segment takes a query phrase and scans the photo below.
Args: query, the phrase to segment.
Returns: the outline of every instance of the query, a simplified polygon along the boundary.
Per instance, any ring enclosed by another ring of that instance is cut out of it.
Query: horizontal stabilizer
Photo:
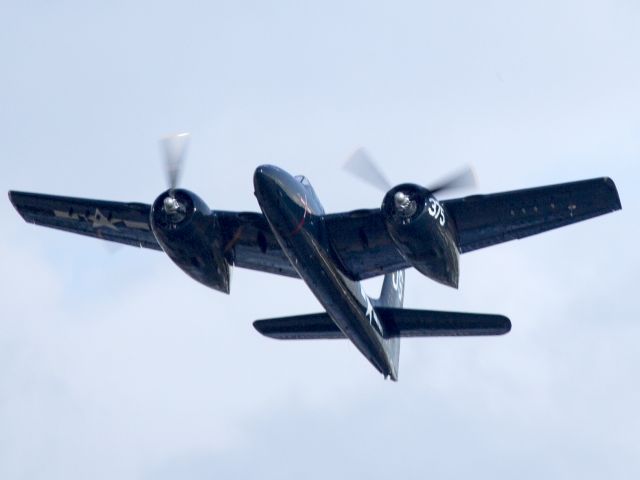
[[[336,325],[326,313],[302,315],[262,320],[258,320],[253,323],[254,327],[262,334],[269,337],[277,339],[336,339],[345,338],[344,334],[340,331]]]
[[[452,336],[497,335],[508,333],[512,327],[508,318],[500,315],[405,309],[378,307],[376,311],[387,336],[413,337]],[[277,339],[340,339],[346,337],[326,313],[312,314],[261,320],[255,321],[253,325],[263,335]]]
[[[511,328],[511,322],[507,317],[500,315],[424,310],[385,308],[379,307],[376,311],[385,329],[389,336],[412,337],[439,336],[465,336],[488,335],[501,335],[509,332]]]

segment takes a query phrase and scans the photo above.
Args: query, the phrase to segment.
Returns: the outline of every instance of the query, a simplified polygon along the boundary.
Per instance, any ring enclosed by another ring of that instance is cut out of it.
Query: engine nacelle
[[[459,264],[455,226],[447,217],[447,213],[441,203],[433,197],[428,189],[414,184],[403,184],[395,187],[386,194],[381,207],[388,232],[402,256],[415,268],[428,277],[443,284],[457,288],[459,275]]]
[[[213,289],[228,293],[230,289],[230,266],[224,255],[224,246],[222,233],[216,216],[201,198],[188,190],[176,189],[166,191],[155,200],[150,213],[150,221],[153,232],[160,245],[174,263],[195,280]]]

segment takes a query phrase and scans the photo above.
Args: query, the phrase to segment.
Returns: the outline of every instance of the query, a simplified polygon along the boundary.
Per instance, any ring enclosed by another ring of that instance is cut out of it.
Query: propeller
[[[175,197],[174,191],[178,184],[182,171],[184,160],[190,139],[190,133],[180,133],[166,136],[161,139],[161,149],[163,150],[165,161],[165,165],[169,187],[169,195],[163,199],[163,208],[165,212],[173,221],[178,222],[184,218],[185,208]]]
[[[477,182],[475,172],[471,166],[467,165],[447,176],[443,178],[438,182],[432,184],[429,188],[432,194],[444,191],[466,188],[472,188],[476,186]]]
[[[367,150],[361,147],[355,150],[346,161],[343,167],[344,169],[369,184],[385,192],[392,188],[391,183],[373,159]]]
[[[161,139],[161,147],[163,151],[165,160],[165,165],[169,187],[172,192],[177,187],[182,171],[184,160],[190,139],[190,133],[179,133],[166,136]]]
[[[363,148],[358,148],[349,157],[344,165],[344,169],[369,184],[385,192],[391,189],[392,185],[367,150]],[[433,194],[457,189],[474,187],[476,184],[476,176],[471,166],[466,166],[432,184],[428,189]]]

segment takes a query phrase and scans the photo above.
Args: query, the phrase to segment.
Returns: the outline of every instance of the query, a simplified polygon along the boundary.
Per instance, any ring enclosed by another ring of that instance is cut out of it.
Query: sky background
[[[638,478],[640,471],[640,330],[637,305],[640,127],[640,5],[634,0],[452,2],[134,2],[114,1],[95,5],[70,1],[0,2],[0,188],[150,204],[166,186],[157,139],[168,132],[190,131],[193,136],[182,184],[204,198],[211,208],[258,211],[251,183],[254,168],[268,162],[309,177],[328,212],[379,206],[383,195],[340,170],[353,148],[366,145],[393,181],[427,183],[469,162],[480,176],[479,194],[608,175],[617,182],[623,211],[524,240],[463,255],[458,292],[409,271],[405,301],[407,307],[499,313],[510,316],[514,329],[504,337],[403,341],[398,383],[386,382],[349,342],[278,342],[261,337],[251,327],[253,319],[320,311],[318,302],[300,281],[235,269],[229,297],[193,282],[159,252],[125,247],[113,250],[102,242],[25,224],[6,200],[0,203],[0,479],[407,478]],[[381,282],[369,281],[366,289],[375,296]]]

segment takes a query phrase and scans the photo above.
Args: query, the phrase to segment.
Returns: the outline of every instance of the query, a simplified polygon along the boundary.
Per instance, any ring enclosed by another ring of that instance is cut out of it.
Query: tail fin
[[[405,270],[399,270],[392,273],[386,274],[384,278],[380,296],[374,303],[375,307],[381,307],[401,309],[403,305],[405,282]],[[400,339],[397,334],[385,340],[385,349],[392,363],[392,371],[391,376],[392,380],[397,381],[398,376],[400,345]]]
[[[380,307],[387,307],[402,308],[404,296],[405,278],[405,270],[398,270],[398,271],[391,273],[385,275],[381,292],[379,299],[375,302],[375,306]]]

